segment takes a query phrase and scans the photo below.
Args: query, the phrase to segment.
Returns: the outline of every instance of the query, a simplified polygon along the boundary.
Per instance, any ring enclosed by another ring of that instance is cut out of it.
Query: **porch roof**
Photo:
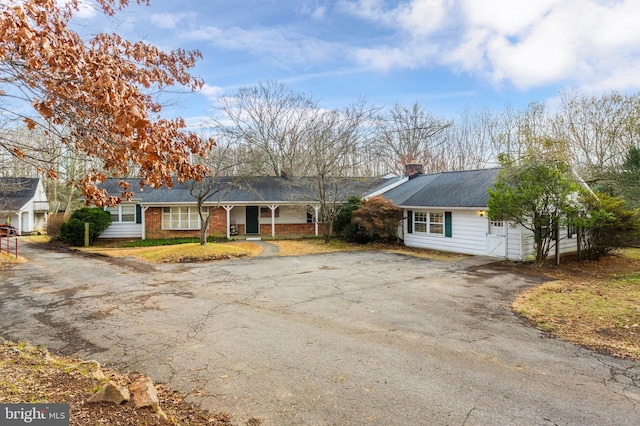
[[[262,176],[244,177],[223,176],[214,178],[206,177],[202,184],[204,189],[211,183],[213,194],[204,202],[209,204],[214,203],[245,204],[296,204],[317,202],[318,198],[313,188],[316,180],[309,178],[287,178],[272,176]],[[197,194],[199,184],[189,181],[182,183],[175,183],[173,187],[165,187],[154,189],[145,187],[143,191],[137,190],[139,186],[139,179],[123,179],[131,185],[130,189],[135,192],[134,198],[142,204],[166,205],[171,204],[191,204],[197,201],[190,193],[192,186]],[[363,196],[374,188],[378,187],[384,180],[380,178],[340,178],[337,186],[340,193],[339,197],[347,197],[353,195]],[[100,186],[113,195],[120,195],[121,189],[117,184],[122,179],[111,178]]]

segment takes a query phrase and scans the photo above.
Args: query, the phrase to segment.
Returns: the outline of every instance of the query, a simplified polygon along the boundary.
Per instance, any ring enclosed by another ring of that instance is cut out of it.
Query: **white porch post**
[[[21,235],[22,235],[24,228],[24,213],[21,209],[18,213],[18,234]]]
[[[318,222],[320,206],[316,206],[318,205],[314,206],[313,207],[315,212],[314,217],[315,215],[315,221],[314,219],[315,225],[315,236],[317,237],[319,234],[319,227]]]
[[[228,205],[224,205],[226,206],[223,206],[226,211],[226,231],[227,239],[230,239],[230,212],[233,207],[234,206]]]
[[[141,205],[141,219],[142,231],[141,236],[142,240],[146,240],[146,213],[149,207],[150,206],[146,206],[142,207]],[[162,216],[161,218],[162,221]],[[162,211],[161,214],[162,215]]]
[[[271,212],[271,221],[272,237],[275,237],[275,210],[276,210],[278,206],[276,205],[269,205],[268,207],[270,208]]]

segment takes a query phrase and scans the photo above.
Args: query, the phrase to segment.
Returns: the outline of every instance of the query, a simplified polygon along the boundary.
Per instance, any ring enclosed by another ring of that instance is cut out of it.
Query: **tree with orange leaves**
[[[47,131],[58,131],[63,144],[69,149],[94,159],[96,166],[83,178],[70,183],[81,190],[87,201],[99,206],[117,203],[118,199],[97,188],[108,174],[118,177],[130,174],[132,166],[141,180],[141,185],[171,186],[174,180],[200,179],[207,171],[206,167],[192,163],[191,158],[205,155],[216,143],[211,139],[204,140],[194,133],[187,131],[184,119],[163,119],[160,115],[162,107],[150,92],[179,84],[191,90],[199,89],[204,82],[188,73],[202,53],[195,51],[176,50],[167,53],[145,42],[130,42],[115,34],[100,33],[85,41],[69,27],[70,20],[79,9],[79,0],[20,0],[0,3],[0,111],[4,116],[11,115],[22,120],[29,129],[41,128]],[[94,0],[105,16],[113,16],[116,12],[128,6],[129,0]],[[0,148],[18,157],[24,157],[25,153],[9,140],[0,137]],[[17,101],[30,105],[31,114],[15,106]],[[129,195],[124,181],[122,198]],[[137,0],[138,4],[148,5],[149,0]],[[50,177],[55,177],[55,172],[48,170]]]

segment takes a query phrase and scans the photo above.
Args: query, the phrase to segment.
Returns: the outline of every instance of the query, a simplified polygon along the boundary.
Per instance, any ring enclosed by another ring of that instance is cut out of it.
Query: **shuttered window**
[[[451,238],[452,236],[452,212],[445,212],[444,218],[445,226],[445,237]]]
[[[408,211],[407,220],[408,220],[407,229],[407,233],[420,233],[434,235],[445,235],[445,230],[447,226],[445,219],[446,214],[444,212],[432,211]],[[446,212],[449,214],[449,227],[451,222],[450,212]],[[449,236],[451,232],[449,228]]]
[[[111,214],[112,223],[126,222],[131,223],[136,222],[136,217],[140,217],[136,215],[136,205],[128,204],[124,204],[113,207],[107,207],[105,210]]]

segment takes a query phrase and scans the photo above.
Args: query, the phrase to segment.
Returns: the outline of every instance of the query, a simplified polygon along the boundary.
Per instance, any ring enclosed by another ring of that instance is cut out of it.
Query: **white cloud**
[[[212,45],[226,49],[247,52],[285,64],[290,63],[315,63],[324,61],[341,54],[342,47],[337,44],[298,34],[276,27],[247,29],[236,27],[225,29],[209,26],[186,32],[180,35],[184,38],[194,40],[209,41]]]
[[[428,0],[409,0],[390,8],[381,0],[355,0],[341,2],[341,10],[352,15],[396,32],[394,43],[356,48],[355,57],[362,65],[381,70],[408,69],[433,65],[443,65],[482,76],[499,85],[507,82],[523,89],[558,83],[568,83],[595,87],[599,85],[611,89],[640,88],[637,71],[640,67],[640,25],[636,24],[640,13],[640,1],[636,0]]]
[[[305,4],[301,5],[301,13],[310,17],[315,20],[322,20],[326,17],[327,13],[327,8],[314,2],[313,6]]]
[[[471,29],[476,29],[481,28],[502,35],[507,36],[520,35],[543,17],[558,0],[512,1],[514,0],[485,0],[481,1],[473,0],[463,0],[461,5],[468,25]]]
[[[326,7],[321,6],[317,6],[314,10],[310,12],[310,17],[311,15],[313,19],[319,20],[323,19],[326,15],[327,12]]]
[[[225,90],[220,87],[216,86],[212,86],[205,83],[201,89],[200,87],[199,93],[200,93],[207,97],[212,104],[216,102],[219,97],[221,96],[224,91]]]
[[[353,1],[346,0],[338,2],[337,8],[347,13],[369,21],[381,23],[391,23],[391,20],[384,8],[384,4],[383,0],[363,0]]]
[[[167,29],[172,29],[177,28],[178,24],[186,20],[194,19],[196,16],[196,14],[192,12],[186,12],[184,13],[157,13],[151,15],[151,23],[155,25],[160,28]]]
[[[423,37],[442,29],[448,18],[446,0],[415,0],[405,5],[399,7],[393,14],[399,25],[405,30],[417,37]]]
[[[203,130],[210,128],[211,124],[211,116],[193,116],[191,117],[186,117],[185,120],[186,130],[197,132],[201,132]]]
[[[435,55],[437,51],[435,46],[426,46],[419,44],[414,44],[401,47],[395,47],[385,46],[374,48],[362,48],[354,50],[354,54],[357,61],[364,64],[369,68],[384,72],[388,72],[395,69],[415,69],[430,65],[431,60]]]

